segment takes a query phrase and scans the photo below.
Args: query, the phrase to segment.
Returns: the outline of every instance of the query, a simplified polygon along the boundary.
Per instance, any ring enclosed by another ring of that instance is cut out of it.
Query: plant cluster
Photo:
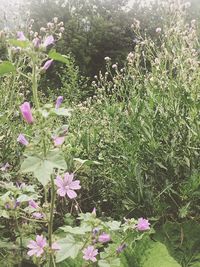
[[[60,36],[55,25],[63,26],[54,18],[55,24],[49,24],[45,34],[31,33],[29,38],[21,31],[17,32],[17,39],[7,36],[9,61],[3,61],[0,65],[0,72],[1,76],[9,75],[3,81],[6,85],[8,77],[18,80],[21,75],[27,79],[31,87],[30,101],[26,100],[19,107],[19,122],[22,126],[18,128],[17,145],[23,147],[18,163],[19,168],[16,172],[9,174],[10,164],[6,163],[1,168],[2,177],[0,187],[0,215],[2,219],[1,250],[2,258],[8,257],[7,264],[13,266],[14,262],[21,266],[24,260],[30,257],[35,265],[52,267],[70,257],[82,261],[81,266],[97,266],[97,262],[99,267],[108,266],[120,266],[120,255],[127,246],[132,246],[150,230],[150,224],[147,219],[141,218],[137,220],[133,219],[125,219],[124,223],[112,220],[106,221],[97,218],[95,209],[90,213],[82,213],[77,200],[77,190],[81,189],[80,180],[77,180],[79,170],[87,160],[75,159],[78,163],[76,169],[72,170],[68,167],[63,148],[63,144],[69,142],[67,138],[69,130],[68,125],[61,122],[70,120],[72,109],[63,107],[63,96],[58,96],[55,104],[41,102],[38,92],[38,86],[40,78],[50,67],[55,60],[67,64],[69,59],[51,48]],[[58,211],[58,205],[63,202],[68,206],[75,207],[79,217],[75,217],[78,222],[73,227],[66,223],[59,223],[54,221],[62,220],[62,216]],[[13,116],[13,110],[8,110],[11,114],[4,114],[6,120]],[[14,91],[11,91],[8,97],[9,102]],[[10,252],[14,253],[14,257],[8,256]],[[12,103],[16,103],[13,95]],[[29,71],[23,65],[29,66]]]

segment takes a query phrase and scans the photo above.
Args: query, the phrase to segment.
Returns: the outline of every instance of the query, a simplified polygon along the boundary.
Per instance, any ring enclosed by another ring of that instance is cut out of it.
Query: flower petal
[[[68,189],[67,192],[68,197],[71,199],[76,198],[77,195],[75,191],[73,190]]]
[[[65,173],[64,176],[64,181],[65,185],[68,185],[72,182],[74,175],[73,173],[69,174],[71,173]]]
[[[55,184],[59,187],[63,187],[64,186],[64,182],[61,176],[57,176],[55,180]]]
[[[66,195],[67,191],[63,188],[59,188],[57,191],[57,194],[61,196],[62,197],[64,197]]]
[[[40,257],[41,255],[41,254],[45,253],[44,252],[43,248],[39,248],[36,253],[36,257]]]
[[[26,253],[30,256],[32,256],[36,254],[37,252],[37,250],[33,249],[34,250],[30,250]]]
[[[80,182],[79,180],[74,180],[76,181],[72,181],[70,185],[70,189],[75,190],[77,190],[81,188],[80,184],[79,186]]]

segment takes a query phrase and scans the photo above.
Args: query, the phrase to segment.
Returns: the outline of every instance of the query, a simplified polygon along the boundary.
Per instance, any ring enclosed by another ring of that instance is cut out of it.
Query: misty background
[[[41,27],[46,27],[47,23],[52,21],[53,17],[58,17],[59,21],[63,21],[65,29],[62,40],[56,44],[59,52],[66,54],[70,53],[74,59],[82,74],[91,77],[97,74],[100,70],[104,70],[104,58],[107,56],[111,57],[113,62],[117,62],[122,67],[129,52],[134,50],[137,40],[136,36],[131,27],[135,20],[139,20],[141,29],[152,38],[156,35],[155,28],[161,28],[166,20],[168,15],[165,11],[164,4],[167,0],[162,1],[158,0],[87,0],[25,0],[0,0],[0,29],[6,31],[15,31],[20,29],[29,34],[30,30],[39,32]],[[195,19],[199,22],[200,14],[200,0],[192,0],[190,4],[188,20]],[[29,29],[28,22],[30,19],[34,19],[33,29]],[[181,2],[188,2],[179,0]]]

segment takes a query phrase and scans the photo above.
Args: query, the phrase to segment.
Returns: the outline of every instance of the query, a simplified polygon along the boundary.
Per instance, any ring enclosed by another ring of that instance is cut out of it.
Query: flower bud
[[[25,121],[30,124],[34,122],[32,114],[30,104],[29,102],[25,102],[20,106],[20,110]]]

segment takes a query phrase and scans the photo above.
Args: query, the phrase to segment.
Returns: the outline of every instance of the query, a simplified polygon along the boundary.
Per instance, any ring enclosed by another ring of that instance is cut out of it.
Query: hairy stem
[[[38,83],[37,79],[36,66],[35,62],[33,60],[32,75],[32,86],[33,96],[33,100],[38,110],[39,106],[38,91]]]
[[[50,249],[52,245],[53,224],[54,214],[55,198],[55,188],[54,183],[53,176],[51,176],[51,198],[50,215],[48,228],[49,244]],[[49,267],[52,267],[54,262],[53,255],[51,254],[50,256]]]

